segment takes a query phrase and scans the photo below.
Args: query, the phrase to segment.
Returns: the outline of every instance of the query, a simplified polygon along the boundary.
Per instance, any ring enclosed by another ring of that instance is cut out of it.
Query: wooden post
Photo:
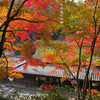
[[[48,77],[46,77],[46,81],[49,82],[50,82],[50,78]]]
[[[37,75],[36,80],[37,87],[39,87],[39,77]]]
[[[60,78],[58,78],[59,85],[60,87]]]
[[[53,78],[50,78],[50,82],[53,86]]]
[[[52,84],[50,82],[50,77],[46,77],[46,81],[48,84]]]

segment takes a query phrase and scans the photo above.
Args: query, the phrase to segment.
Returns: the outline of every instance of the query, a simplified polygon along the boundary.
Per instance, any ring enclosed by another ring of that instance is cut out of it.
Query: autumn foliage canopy
[[[25,65],[23,67],[24,72],[27,69],[28,65],[35,66],[43,66],[47,65],[42,61],[40,59],[34,58],[33,59],[33,55],[36,50],[36,49],[40,44],[40,43],[44,44],[49,40],[51,40],[52,34],[53,36],[52,30],[57,30],[57,29],[56,25],[59,20],[59,12],[58,10],[60,6],[59,5],[55,0],[23,0],[14,1],[16,0],[5,0],[0,2],[0,40],[1,40],[0,44],[1,55],[2,55],[0,59],[1,61],[0,70],[3,71],[4,68],[5,69],[4,73],[8,72],[7,73],[8,76],[11,76],[9,71],[13,71],[11,70],[15,69],[10,67],[14,67],[14,63],[11,64],[13,65],[9,65],[10,62],[15,62],[12,60],[10,55],[9,57],[5,55],[5,52],[12,52],[12,53],[17,51],[20,52],[21,57],[18,61],[20,62],[24,60],[26,61]],[[3,67],[3,69],[1,68]]]
[[[21,57],[18,62],[20,62],[25,60],[26,62],[23,68],[24,72],[28,67],[28,65],[33,66],[46,66],[47,62],[49,64],[53,64],[55,67],[55,69],[49,73],[57,73],[56,69],[63,69],[64,71],[64,75],[63,81],[71,76],[75,79],[78,85],[79,82],[78,79],[80,71],[81,72],[82,72],[82,68],[85,67],[86,75],[84,80],[85,80],[83,92],[84,90],[83,97],[85,97],[86,91],[87,90],[86,86],[88,82],[88,75],[91,68],[95,71],[98,76],[100,74],[99,73],[96,66],[100,66],[100,12],[100,1],[98,0],[87,0],[83,3],[73,3],[75,2],[69,0],[66,2],[62,0],[17,0],[19,1],[11,0],[5,0],[0,2],[0,56],[0,73],[5,73],[9,76],[14,66],[11,59],[11,56],[5,56],[5,52],[14,52],[18,51],[20,53]],[[47,56],[45,53],[43,61],[33,56],[36,50],[40,45],[43,45],[45,51],[48,47],[54,49],[54,50],[51,54],[51,51]],[[73,76],[73,72],[76,73],[76,76],[77,77]],[[77,84],[77,89],[77,90],[79,94],[79,88]],[[52,39],[54,38],[55,40]]]

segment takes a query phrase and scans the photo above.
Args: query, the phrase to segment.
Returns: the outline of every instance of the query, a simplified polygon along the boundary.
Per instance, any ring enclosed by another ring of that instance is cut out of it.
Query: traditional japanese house
[[[55,84],[61,85],[61,84],[60,80],[63,74],[64,70],[62,69],[57,69],[52,65],[48,65],[44,67],[38,66],[39,67],[32,66],[28,66],[28,68],[24,71],[23,72],[23,67],[25,63],[25,61],[22,62],[18,64],[16,64],[17,68],[17,69],[14,70],[18,71],[22,72],[22,73],[24,77],[23,79],[15,79],[14,82],[15,86],[17,83],[17,87],[19,84],[19,86],[28,87],[39,87],[44,83],[55,85],[57,85]],[[98,88],[100,91],[100,87],[97,86],[100,84],[100,76],[96,74],[94,70],[92,69],[90,69],[89,77],[91,77],[91,84],[92,88]],[[43,59],[43,56],[46,51],[44,52],[42,49],[38,48],[34,56],[35,57],[40,58],[38,59]],[[80,88],[83,82],[83,80],[85,76],[86,71],[85,67],[82,67],[82,72],[80,72],[79,76],[80,84]],[[69,80],[65,80],[63,84],[70,85],[71,87],[71,84]],[[72,81],[71,81],[74,85],[75,83],[75,81],[73,80],[73,76],[69,76],[69,77]],[[100,68],[98,67],[97,68],[97,69],[100,73]],[[74,73],[73,74],[76,78],[76,73]],[[73,66],[70,68],[72,71]],[[48,50],[49,52],[49,49]]]

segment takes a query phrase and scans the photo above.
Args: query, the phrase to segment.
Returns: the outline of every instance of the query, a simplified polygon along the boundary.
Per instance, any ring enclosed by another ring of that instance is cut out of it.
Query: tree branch
[[[15,0],[12,0],[11,3],[11,5],[9,11],[7,15],[7,21],[9,18],[11,13]]]
[[[11,41],[6,41],[4,42],[9,42],[14,52],[15,52],[15,50]]]
[[[14,32],[19,31],[29,31],[27,30],[8,30],[5,32],[11,32],[16,31]],[[3,30],[0,30],[0,32],[3,32]]]
[[[0,27],[0,31],[1,29],[3,26],[2,25],[6,25],[5,26],[3,30],[2,38],[0,44],[0,58],[2,55],[3,51],[3,47],[5,40],[6,32],[10,22],[15,16],[17,16],[20,10],[24,4],[27,0],[23,1],[23,2],[16,12],[15,14],[10,17],[10,15],[14,2],[14,0],[12,0],[9,11],[8,12],[7,17],[7,21],[6,21],[1,25],[2,27]]]
[[[98,0],[96,0],[96,3],[93,17],[95,27],[94,25],[94,35],[93,40],[91,46],[91,53],[89,65],[86,73],[83,85],[84,89],[83,87],[83,100],[85,100],[86,94],[87,84],[89,80],[88,77],[89,72],[91,65],[94,52],[94,50],[97,38],[98,38],[98,35],[100,31],[100,25],[97,33],[97,18],[95,18],[97,6],[98,4]]]
[[[65,63],[64,59],[60,56],[61,60],[63,61],[67,68],[69,72],[76,81],[76,79],[74,75],[73,75],[70,69],[66,63]]]
[[[31,23],[34,22],[32,23],[36,23],[48,21],[52,20],[50,21],[55,21],[57,20],[46,19],[48,20],[40,21],[33,21],[22,18],[15,18],[11,20],[21,20],[26,21]]]

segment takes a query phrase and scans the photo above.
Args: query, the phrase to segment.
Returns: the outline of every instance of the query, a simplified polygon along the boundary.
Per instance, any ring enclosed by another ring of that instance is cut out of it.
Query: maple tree
[[[100,42],[100,2],[99,0],[86,0],[85,3],[79,3],[77,4],[72,1],[67,1],[66,3],[62,1],[59,3],[63,4],[63,19],[64,23],[61,25],[63,25],[61,35],[64,34],[65,34],[65,41],[53,42],[51,42],[51,47],[55,48],[56,53],[52,54],[45,55],[45,61],[50,63],[54,64],[56,68],[60,68],[65,70],[64,76],[62,79],[63,82],[66,79],[70,78],[71,75],[76,82],[77,83],[75,87],[77,92],[78,98],[78,100],[83,99],[81,100],[85,100],[86,98],[86,94],[87,86],[91,80],[92,78],[92,73],[90,77],[89,76],[90,69],[92,69],[96,71],[95,73],[99,75],[100,74],[97,70],[97,66],[100,66],[100,51],[99,53],[100,46],[99,48]],[[81,95],[81,92],[79,80],[79,75],[81,71],[82,73],[82,69],[83,65],[85,67],[85,71],[86,73],[83,82],[83,91]],[[76,73],[76,76],[74,76],[73,72]],[[55,73],[54,71],[51,73]],[[72,67],[73,65],[73,69]],[[71,79],[70,80],[71,82]]]
[[[27,69],[28,65],[35,66],[42,65],[40,66],[45,66],[45,63],[40,60],[41,59],[33,58],[32,50],[34,54],[36,49],[39,45],[40,41],[45,44],[45,42],[51,39],[52,35],[52,30],[56,30],[57,29],[56,24],[59,20],[59,12],[57,9],[60,7],[59,4],[57,4],[55,0],[17,0],[19,1],[11,0],[4,0],[0,2],[0,61],[1,59],[0,67],[0,72],[3,73],[2,71],[6,72],[5,77],[11,76],[14,77],[23,77],[20,75],[16,74],[16,71],[14,75],[13,69],[15,68],[13,64],[13,62],[11,66],[9,64],[11,60],[11,55],[10,57],[5,55],[5,52],[13,52],[20,51],[21,55],[21,57],[19,61],[21,61],[25,60],[26,62],[22,69],[25,71]],[[29,34],[33,35],[34,36],[30,38]],[[4,62],[1,61],[4,60]],[[9,58],[10,60],[7,59]]]
[[[99,36],[100,30],[100,15],[99,13],[100,9],[100,5],[99,0],[86,0],[85,4],[78,3],[80,4],[76,4],[72,1],[67,0],[66,4],[63,0],[59,3],[63,4],[63,22],[64,20],[63,27],[59,24],[60,18],[60,12],[58,9],[60,8],[60,4],[55,2],[55,0],[27,0],[15,2],[15,0],[5,0],[0,2],[0,34],[0,60],[5,62],[0,63],[0,70],[1,74],[6,72],[5,76],[18,76],[20,75],[13,74],[12,68],[8,64],[10,63],[10,59],[8,62],[6,55],[5,57],[4,50],[5,52],[7,51],[12,52],[18,50],[21,52],[21,56],[20,61],[21,61],[25,60],[26,62],[24,66],[23,67],[24,72],[30,64],[32,67],[33,65],[37,66],[39,65],[43,66],[47,65],[44,63],[48,62],[51,64],[55,65],[56,68],[59,68],[64,69],[65,73],[64,78],[63,76],[62,80],[70,78],[67,76],[73,76],[77,83],[76,90],[77,88],[78,99],[80,100],[80,96],[79,79],[78,81],[79,74],[82,70],[82,66],[86,66],[87,72],[86,70],[86,74],[83,85],[83,92],[82,96],[83,100],[85,99],[86,95],[87,86],[89,79],[88,75],[89,75],[90,68],[94,68],[97,73],[96,66],[100,66],[99,60],[100,52],[99,54],[100,34]],[[34,52],[39,45],[41,45],[38,43],[40,43],[46,47],[54,48],[56,52],[53,52],[53,54],[44,55],[45,58],[45,62],[33,57],[32,53],[32,49]],[[61,32],[60,36],[65,35],[65,41],[52,42],[52,38],[53,32],[54,31],[59,29],[62,28],[62,32]],[[30,40],[29,34],[29,33],[34,35],[35,36],[31,39]],[[57,73],[55,69],[49,73]],[[73,74],[73,72],[76,72],[76,78]],[[72,69],[71,71],[70,67],[74,65],[75,65]],[[16,45],[13,44],[17,41]]]

